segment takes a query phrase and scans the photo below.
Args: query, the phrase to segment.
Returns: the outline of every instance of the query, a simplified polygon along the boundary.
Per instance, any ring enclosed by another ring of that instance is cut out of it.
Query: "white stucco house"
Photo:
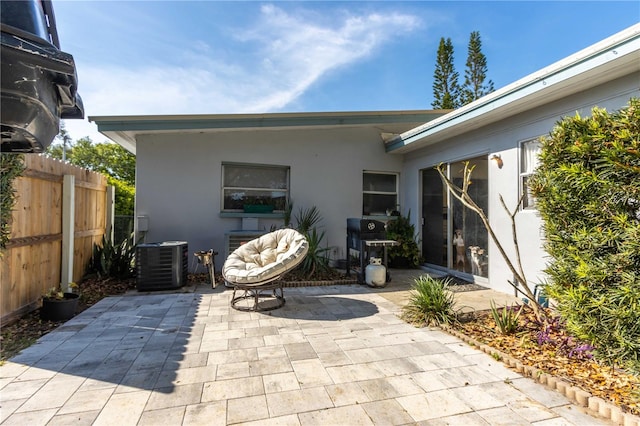
[[[334,259],[345,259],[346,218],[365,217],[386,220],[387,210],[397,209],[405,216],[409,211],[419,233],[424,266],[475,280],[499,291],[514,292],[507,282],[512,276],[475,214],[461,207],[445,192],[435,166],[444,162],[454,182],[466,161],[474,165],[472,194],[485,211],[508,251],[513,254],[510,222],[498,199],[501,194],[511,209],[526,189],[527,176],[535,169],[538,137],[548,134],[559,119],[579,113],[588,116],[594,105],[612,111],[624,107],[632,97],[640,97],[640,23],[456,110],[448,111],[343,112],[166,116],[110,116],[90,117],[101,133],[136,155],[136,205],[137,227],[147,241],[187,240],[190,252],[212,248],[223,254],[238,238],[282,224],[285,199],[294,201],[294,210],[317,206],[324,219],[325,240]],[[542,281],[545,258],[541,220],[530,197],[526,197],[516,216],[523,266],[530,282]],[[253,195],[275,206],[273,213],[245,213],[242,206]],[[461,232],[465,248],[464,263],[458,258],[454,238],[457,229]]]

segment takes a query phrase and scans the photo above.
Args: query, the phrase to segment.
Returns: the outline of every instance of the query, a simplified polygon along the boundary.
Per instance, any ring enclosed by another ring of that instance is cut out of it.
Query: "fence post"
[[[115,187],[112,185],[107,186],[106,197],[107,198],[106,203],[106,230],[105,239],[113,244],[114,242],[115,218]]]
[[[62,226],[61,281],[61,290],[65,292],[69,291],[69,283],[73,281],[74,247],[75,229],[74,225],[75,217],[75,175],[63,175]]]

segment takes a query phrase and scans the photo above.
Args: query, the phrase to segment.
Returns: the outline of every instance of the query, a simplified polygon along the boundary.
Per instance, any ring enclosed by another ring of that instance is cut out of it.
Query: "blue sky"
[[[327,1],[266,2],[250,1],[87,1],[53,0],[62,50],[74,56],[79,77],[79,90],[84,102],[86,115],[137,115],[399,110],[430,109],[433,100],[432,87],[437,48],[441,37],[451,38],[455,51],[455,66],[463,83],[469,33],[480,31],[483,53],[487,56],[488,76],[498,89],[616,33],[640,21],[640,3],[636,1],[357,1],[349,2]],[[106,139],[86,120],[66,120],[65,125],[74,140],[88,136],[98,143]]]

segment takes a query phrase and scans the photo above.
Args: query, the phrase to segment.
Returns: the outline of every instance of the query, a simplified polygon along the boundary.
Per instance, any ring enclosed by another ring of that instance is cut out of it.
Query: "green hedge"
[[[134,215],[135,197],[135,188],[124,181],[107,175],[108,184],[114,186],[115,190],[115,215]]]
[[[558,123],[547,138],[543,138],[540,165],[531,181],[531,188],[537,200],[537,207],[544,220],[547,253],[552,257],[546,271],[549,277],[548,293],[558,304],[558,308],[569,329],[577,338],[592,343],[601,359],[640,371],[640,99],[631,99],[626,107],[613,113],[597,108],[592,109],[592,117],[568,117]]]
[[[16,199],[16,192],[13,183],[15,179],[21,175],[24,169],[24,156],[21,154],[0,153],[0,202],[1,200],[0,211],[1,220],[0,229],[0,258],[10,238],[11,232],[12,212]]]

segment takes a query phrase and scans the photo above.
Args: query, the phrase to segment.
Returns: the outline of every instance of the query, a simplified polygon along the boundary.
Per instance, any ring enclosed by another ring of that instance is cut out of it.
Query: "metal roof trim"
[[[88,120],[96,123],[100,132],[124,147],[131,152],[135,153],[136,137],[145,134],[172,132],[192,132],[205,131],[298,128],[348,126],[369,126],[408,123],[412,125],[425,122],[443,115],[448,111],[438,110],[409,110],[405,111],[367,111],[333,112],[273,113],[255,114],[181,115],[121,116],[89,116]]]

